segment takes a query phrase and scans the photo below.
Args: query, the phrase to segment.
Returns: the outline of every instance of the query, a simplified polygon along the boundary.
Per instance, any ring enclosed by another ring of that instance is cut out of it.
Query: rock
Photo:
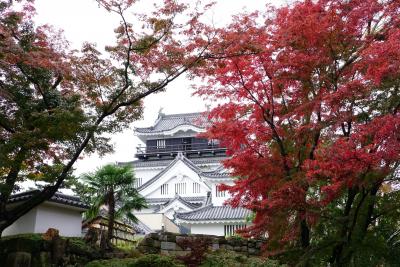
[[[219,243],[213,243],[211,247],[211,250],[214,251],[218,250],[220,247]]]
[[[255,246],[255,242],[252,240],[251,239],[248,243],[248,247],[250,248],[254,248]]]
[[[236,252],[240,252],[242,247],[240,246],[235,246],[237,247],[233,247],[233,250]]]
[[[49,241],[59,237],[59,230],[54,228],[50,228],[46,231],[47,232],[43,234],[42,237],[44,240],[48,240]]]
[[[160,236],[160,240],[163,241],[172,242],[176,242],[176,238],[177,234],[167,232]]]
[[[188,251],[169,251],[170,256],[171,254],[175,256],[184,257],[190,254],[192,252]]]
[[[176,243],[172,242],[168,242],[162,241],[161,244],[161,249],[164,250],[175,250],[176,248]]]
[[[162,255],[168,255],[166,256],[170,255],[170,251],[166,250],[161,250],[160,253]]]
[[[84,238],[84,241],[88,244],[92,246],[96,245],[97,242],[99,238],[100,234],[100,233],[99,229],[92,227],[90,228],[89,228]]]
[[[158,233],[152,233],[148,234],[145,238],[150,238],[154,240],[159,240],[160,236],[160,234]]]
[[[9,254],[8,255],[5,267],[6,266],[9,267],[27,267],[31,265],[31,254],[27,252],[14,252]]]
[[[51,252],[52,258],[52,263],[58,266],[63,264],[64,260],[63,258],[66,253],[66,249],[68,245],[68,240],[62,239],[62,238],[58,236],[54,236],[52,240],[52,248]]]
[[[248,251],[249,254],[252,255],[257,255],[256,251],[257,252],[258,251],[254,248],[249,248]]]
[[[39,256],[40,265],[38,266],[43,267],[50,267],[51,265],[51,256],[50,252],[41,252]]]
[[[138,246],[139,253],[140,252],[144,254],[156,254],[160,252],[160,249],[159,248],[155,248],[150,246]]]

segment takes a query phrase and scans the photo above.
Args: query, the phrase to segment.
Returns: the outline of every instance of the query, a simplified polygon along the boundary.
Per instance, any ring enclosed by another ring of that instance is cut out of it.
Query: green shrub
[[[130,258],[122,259],[98,260],[89,263],[84,267],[183,267],[185,266],[178,263],[174,259],[170,257],[154,254],[150,254],[134,259]]]
[[[180,267],[184,267],[184,265],[177,263],[176,260],[170,257],[158,255],[156,254],[149,254],[136,259],[136,261],[130,264],[129,267]]]
[[[136,261],[136,259],[128,258],[125,259],[118,259],[102,260],[98,260],[90,262],[89,263],[84,266],[86,267],[128,267],[132,265],[129,265]]]
[[[232,251],[219,250],[219,251],[206,254],[201,267],[223,267],[227,266],[232,267],[283,267],[287,265],[282,265],[278,262],[273,260],[266,259],[262,259],[257,257],[248,257],[242,254],[237,253]]]

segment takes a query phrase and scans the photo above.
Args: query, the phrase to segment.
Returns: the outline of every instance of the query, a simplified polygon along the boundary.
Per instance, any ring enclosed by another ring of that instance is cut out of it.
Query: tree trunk
[[[305,219],[304,218],[301,222],[300,226],[301,228],[301,244],[302,248],[307,248],[310,244],[310,232],[309,228]]]
[[[349,220],[346,224],[346,229],[345,233],[347,237],[339,246],[340,250],[334,252],[332,260],[333,266],[347,266],[351,261],[355,252],[357,251],[358,245],[362,243],[367,233],[368,226],[370,225],[373,214],[374,207],[376,202],[375,197],[381,183],[377,183],[369,192],[364,192],[360,197],[360,202],[353,202],[354,204],[352,208],[354,213],[351,221]]]
[[[0,214],[4,216],[5,214],[6,216],[6,205],[11,194],[14,188],[19,173],[27,151],[23,148],[21,148],[16,155],[13,161],[14,161],[12,166],[6,178],[5,183],[0,192]]]
[[[113,237],[114,228],[115,212],[115,205],[114,192],[112,188],[109,193],[108,204],[108,226],[107,239],[107,243],[108,249],[112,250],[112,246],[111,241]]]
[[[338,239],[340,240],[344,240],[347,235],[349,219],[349,215],[355,198],[358,192],[358,189],[354,188],[349,188],[348,191],[346,203],[345,208],[343,214],[343,218],[344,216],[345,220],[340,228]],[[333,263],[339,258],[341,257],[341,253],[342,253],[345,242],[340,242],[339,244],[334,247],[331,260],[330,262]]]

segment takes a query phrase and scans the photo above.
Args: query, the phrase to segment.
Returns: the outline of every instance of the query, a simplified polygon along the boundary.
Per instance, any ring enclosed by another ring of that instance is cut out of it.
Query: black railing
[[[211,143],[189,143],[185,144],[177,144],[161,146],[155,146],[137,147],[137,155],[152,154],[162,153],[181,152],[204,152],[218,150],[225,150],[225,148],[220,147],[219,144]]]

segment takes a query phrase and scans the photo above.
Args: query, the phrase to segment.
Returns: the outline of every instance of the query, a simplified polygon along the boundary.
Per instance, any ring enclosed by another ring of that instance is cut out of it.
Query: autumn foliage
[[[83,154],[96,152],[102,154],[112,151],[112,147],[109,143],[109,136],[125,127],[142,115],[142,99],[148,95],[162,91],[174,80],[200,61],[210,41],[205,33],[206,26],[199,22],[199,17],[210,7],[198,5],[195,9],[183,4],[168,0],[158,2],[158,6],[148,12],[134,13],[137,1],[127,0],[116,1],[98,0],[99,7],[118,15],[121,21],[115,30],[116,35],[115,42],[106,47],[104,53],[93,44],[96,40],[85,43],[80,51],[71,50],[60,32],[48,25],[38,26],[34,23],[35,9],[33,0],[22,0],[16,1],[0,0],[0,233],[19,218],[33,208],[49,198],[61,187],[68,185],[74,164]],[[11,194],[18,191],[20,183],[28,180],[41,183],[42,190],[24,203],[12,206],[7,205]]]
[[[325,261],[340,266],[352,263],[356,266],[368,266],[361,261],[367,261],[374,266],[393,249],[387,240],[397,238],[396,230],[399,220],[398,170],[400,153],[400,2],[387,0],[319,1],[298,1],[290,6],[279,8],[266,7],[265,11],[237,16],[229,27],[219,30],[216,41],[211,48],[215,56],[195,72],[204,79],[206,85],[198,88],[198,94],[221,103],[211,111],[210,117],[214,122],[206,135],[218,139],[227,147],[230,158],[223,163],[237,178],[234,185],[224,187],[231,195],[228,205],[245,207],[255,212],[254,224],[241,233],[247,236],[269,236],[268,254],[277,255],[286,251],[300,251],[300,264],[307,264],[320,253],[326,253],[317,262]],[[377,256],[379,246],[387,254]]]

